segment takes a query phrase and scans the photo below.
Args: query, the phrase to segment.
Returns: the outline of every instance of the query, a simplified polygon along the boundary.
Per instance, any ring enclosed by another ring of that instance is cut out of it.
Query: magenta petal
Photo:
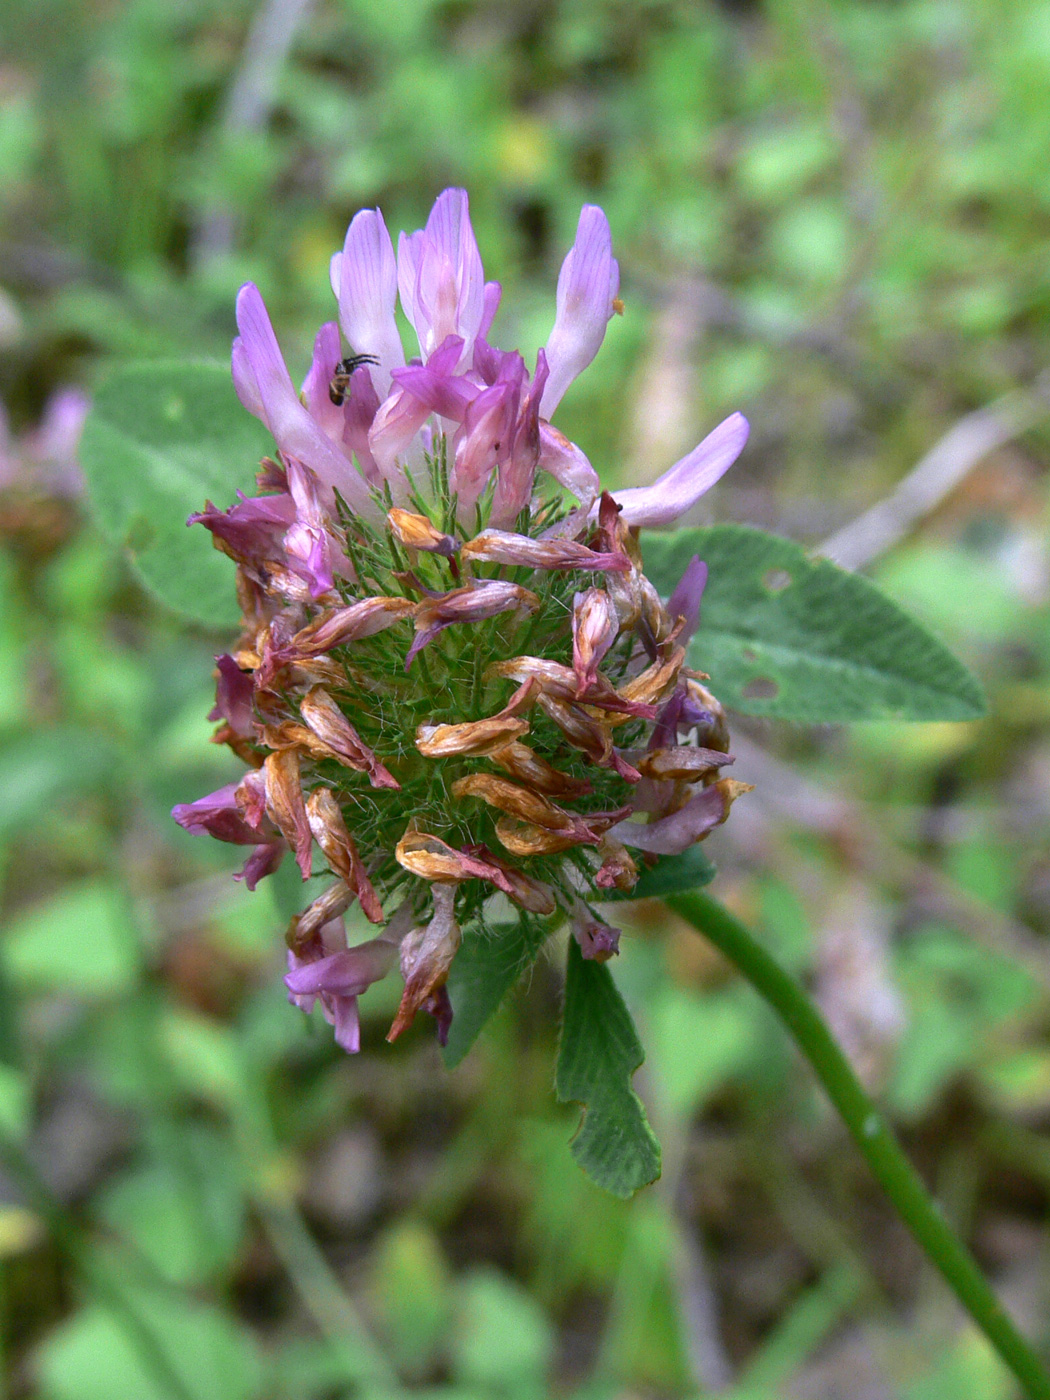
[[[592,361],[601,345],[619,288],[619,266],[612,254],[611,232],[605,214],[599,207],[588,205],[581,210],[575,241],[564,261],[558,280],[556,320],[545,349],[550,371],[540,410],[543,417],[549,420],[570,384]]]
[[[618,490],[611,493],[622,508],[622,519],[629,526],[660,527],[669,525],[691,508],[700,497],[718,481],[739,456],[747,440],[750,427],[741,413],[734,413],[711,432],[700,444],[649,487]]]

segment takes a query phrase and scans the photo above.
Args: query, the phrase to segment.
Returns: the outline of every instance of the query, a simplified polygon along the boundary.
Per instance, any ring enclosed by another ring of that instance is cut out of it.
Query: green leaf
[[[647,898],[657,898],[711,883],[716,873],[716,868],[698,844],[677,855],[661,857],[653,867],[644,870],[632,890],[625,892],[614,891],[608,896],[602,895],[602,902],[617,900],[633,900]]]
[[[690,648],[689,663],[711,673],[713,690],[724,703],[744,713],[813,722],[837,722],[868,719],[971,720],[985,712],[979,683],[945,646],[867,580],[807,554],[794,543],[745,526],[721,525],[646,536],[642,541],[646,571],[661,594],[669,595],[695,553],[710,567],[699,630]]]
[[[99,880],[65,887],[64,891],[21,911],[8,928],[4,944],[5,965],[12,983],[24,990],[63,991],[82,997],[103,997],[130,989],[137,972],[137,937],[125,895],[117,886]]]
[[[644,1060],[644,1052],[627,1009],[606,965],[584,959],[576,941],[570,938],[562,1035],[556,1074],[556,1092],[560,1102],[578,1102],[585,1107],[582,1121],[571,1148],[578,1165],[600,1186],[624,1199],[660,1175],[660,1147],[647,1121],[641,1102],[631,1086],[631,1078]]]
[[[162,1294],[126,1286],[127,1303],[153,1338],[153,1343],[181,1379],[186,1393],[196,1400],[250,1400],[260,1392],[262,1368],[250,1335],[219,1309],[170,1292]],[[170,1400],[171,1392],[164,1376],[119,1314],[89,1305],[51,1331],[35,1353],[34,1364],[46,1400]]]
[[[238,402],[227,365],[157,360],[119,369],[99,390],[84,430],[80,451],[93,508],[104,532],[127,550],[142,581],[161,601],[189,618],[220,629],[237,623],[232,564],[213,548],[211,534],[199,525],[188,529],[185,521],[210,498],[222,509],[233,503],[237,488],[251,491],[259,459],[274,448],[269,434]]]
[[[513,1396],[549,1394],[544,1383],[555,1346],[550,1321],[535,1300],[518,1283],[490,1268],[472,1273],[461,1285],[460,1318],[452,1343],[454,1376],[459,1381],[477,1387],[482,1393]]]
[[[448,1041],[442,1054],[449,1069],[460,1063],[469,1051],[481,1030],[515,982],[532,965],[551,931],[551,924],[522,916],[516,925],[476,926],[466,930],[449,975],[448,989],[454,1013]]]

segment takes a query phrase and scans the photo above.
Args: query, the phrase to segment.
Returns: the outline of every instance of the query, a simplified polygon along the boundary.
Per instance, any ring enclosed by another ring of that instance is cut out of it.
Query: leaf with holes
[[[579,1102],[585,1111],[571,1148],[574,1157],[586,1174],[611,1193],[625,1199],[660,1176],[661,1151],[630,1080],[645,1056],[627,1008],[606,965],[584,959],[576,941],[570,938],[562,1032],[555,1081],[559,1102]]]
[[[551,931],[550,922],[537,920],[522,914],[516,924],[499,925],[494,928],[475,926],[466,930],[449,975],[448,988],[454,1014],[443,1056],[447,1067],[454,1068],[466,1056],[480,1032],[515,982],[531,967]]]
[[[237,401],[228,366],[207,363],[151,362],[121,368],[100,388],[84,429],[80,453],[95,514],[105,534],[128,551],[134,567],[149,590],[170,607],[196,621],[219,628],[237,624],[232,562],[213,548],[211,535],[202,527],[187,528],[186,519],[210,498],[222,509],[233,503],[238,488],[251,492],[259,459],[274,448],[268,433]]]
[[[670,594],[694,554],[709,565],[699,629],[690,647],[689,663],[711,674],[713,690],[724,703],[744,713],[813,722],[836,722],[873,719],[924,720],[971,720],[985,712],[980,684],[943,644],[868,581],[823,560],[810,558],[799,545],[747,526],[721,525],[642,537],[646,573],[664,597]]]

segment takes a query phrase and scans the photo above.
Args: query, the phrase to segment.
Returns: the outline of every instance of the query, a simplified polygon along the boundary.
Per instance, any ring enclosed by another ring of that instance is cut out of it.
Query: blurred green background
[[[305,1400],[418,1393],[455,1400],[727,1394],[737,1400],[1009,1400],[1013,1384],[918,1256],[770,1014],[701,941],[655,906],[636,911],[615,970],[650,1053],[636,1081],[664,1147],[663,1181],[627,1205],[604,1196],[577,1171],[566,1148],[577,1116],[552,1102],[558,964],[542,962],[454,1075],[444,1072],[428,1027],[384,1045],[394,986],[368,994],[363,1054],[348,1060],[283,999],[279,886],[248,895],[229,879],[238,851],[186,836],[166,813],[234,775],[227,751],[208,746],[212,656],[229,640],[191,629],[152,603],[90,521],[76,474],[74,400],[127,357],[227,356],[236,286],[250,277],[262,286],[295,377],[304,373],[315,327],[333,314],[327,264],[356,208],[380,203],[392,229],[418,227],[441,187],[466,185],[487,273],[506,288],[494,339],[532,354],[550,329],[556,274],[583,201],[603,204],[612,224],[627,311],[558,416],[610,483],[650,481],[732,409],[752,420],[749,449],[696,518],[748,520],[817,548],[903,481],[935,445],[929,494],[882,539],[853,533],[850,558],[935,629],[984,677],[992,712],[981,724],[818,730],[737,720],[737,773],[757,786],[710,841],[720,894],[813,989],[870,1086],[884,1096],[910,1152],[1023,1328],[1049,1344],[1050,1047],[1050,546],[1047,504],[1050,321],[1050,5],[1043,0],[743,1],[608,0],[4,0],[0,20],[0,394],[9,422],[0,444],[0,1143],[0,1397],[4,1400]]]

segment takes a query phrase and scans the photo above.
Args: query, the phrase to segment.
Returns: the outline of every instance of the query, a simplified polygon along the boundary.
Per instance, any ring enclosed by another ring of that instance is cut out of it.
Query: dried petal
[[[288,656],[301,657],[312,657],[356,640],[376,634],[414,611],[415,605],[409,599],[398,596],[375,596],[346,607],[323,613],[307,626],[296,633],[282,652]]]
[[[515,680],[520,683],[534,678],[540,687],[540,694],[567,702],[575,702],[578,697],[578,685],[575,672],[571,668],[560,663],[533,656],[521,656],[491,664],[485,672],[486,679],[501,677]],[[617,692],[603,676],[597,675],[587,695],[586,704],[613,712],[648,719],[655,718],[655,708]]]
[[[587,780],[574,778],[561,772],[523,743],[515,741],[490,751],[488,757],[512,776],[536,791],[552,797],[574,798],[585,795],[591,791],[591,785]]]
[[[495,717],[478,721],[456,724],[420,725],[417,730],[415,745],[426,758],[442,758],[459,755],[487,755],[529,732],[528,721],[511,718]]]
[[[606,834],[599,847],[599,854],[602,858],[602,864],[594,878],[597,886],[604,889],[614,888],[623,892],[631,891],[638,880],[638,867],[623,845]]]
[[[576,541],[560,539],[534,539],[527,536],[496,530],[486,530],[464,545],[461,551],[462,558],[505,565],[556,570],[584,570],[627,571],[631,566],[627,557],[618,552],[599,553]]]
[[[433,598],[426,598],[416,605],[415,624],[417,635],[406,657],[406,671],[417,652],[429,643],[443,629],[456,623],[480,621],[510,610],[521,609],[534,612],[540,608],[540,600],[535,594],[517,584],[501,581],[480,581]]]
[[[676,746],[653,750],[637,759],[637,767],[644,777],[660,780],[680,779],[691,783],[719,768],[735,761],[731,756],[717,750],[686,746]]]
[[[296,859],[304,880],[310,878],[312,835],[306,812],[301,785],[299,758],[295,749],[286,749],[269,755],[263,766],[267,810],[278,829],[295,851]]]
[[[286,934],[287,946],[298,955],[309,945],[313,937],[326,923],[341,916],[354,900],[354,892],[345,881],[340,880],[330,886],[300,914],[293,918]]]
[[[452,783],[452,794],[457,798],[476,797],[506,814],[550,831],[570,833],[576,843],[597,844],[598,838],[581,817],[556,806],[540,794],[491,774],[474,773],[466,775]]]
[[[404,834],[398,843],[395,854],[398,863],[414,874],[429,881],[455,883],[476,878],[490,881],[508,895],[514,893],[501,869],[466,851],[457,850],[436,836],[410,828]]]
[[[539,703],[544,712],[561,731],[572,746],[582,751],[596,766],[611,767],[628,782],[634,783],[640,780],[640,773],[613,747],[610,723],[597,720],[580,705],[558,700],[548,694],[540,694]]]
[[[615,609],[607,592],[593,587],[575,596],[573,618],[573,667],[575,675],[577,696],[582,698],[598,685],[598,667],[618,635],[619,625]]]
[[[526,857],[561,853],[579,844],[571,834],[555,832],[527,823],[522,823],[505,816],[498,819],[496,825],[496,834],[500,842],[513,856]]]
[[[400,543],[410,548],[451,556],[456,552],[456,542],[452,537],[437,530],[428,517],[395,507],[388,512],[387,521],[391,531]]]
[[[450,885],[432,885],[434,913],[427,926],[411,930],[401,943],[400,964],[405,983],[404,993],[396,1016],[387,1037],[392,1043],[411,1023],[419,1009],[448,1014],[447,1000],[438,995],[444,987],[452,962],[461,942],[461,932],[454,915],[455,891]],[[443,1026],[439,1015],[439,1040],[443,1031],[447,1040],[447,1023]]]
[[[362,740],[332,697],[320,686],[313,686],[299,703],[302,718],[310,729],[342,764],[354,770],[367,773],[372,786],[398,790],[400,785],[369,747]]]
[[[332,869],[349,885],[352,895],[356,895],[367,918],[377,924],[385,922],[382,907],[358,853],[357,848],[346,827],[342,812],[331,789],[320,787],[311,794],[306,804],[307,814],[314,837]]]
[[[571,920],[572,933],[578,944],[585,959],[601,962],[606,962],[619,951],[620,930],[605,924],[594,916],[592,912],[582,903],[578,903]]]

